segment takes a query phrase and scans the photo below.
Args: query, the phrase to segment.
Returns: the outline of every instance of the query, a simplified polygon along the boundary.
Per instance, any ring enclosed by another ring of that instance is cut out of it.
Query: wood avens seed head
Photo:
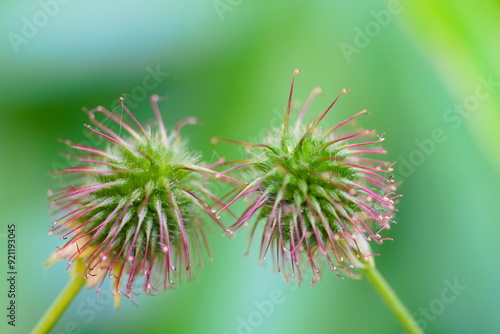
[[[370,241],[381,243],[384,239],[379,234],[383,229],[388,229],[393,218],[396,186],[391,177],[384,176],[391,172],[393,165],[372,157],[387,153],[378,145],[384,140],[383,136],[376,136],[374,131],[344,132],[347,123],[368,112],[364,110],[330,128],[322,129],[319,125],[340,96],[348,91],[344,89],[320,116],[308,124],[304,124],[304,116],[314,97],[321,91],[315,87],[293,125],[290,124],[292,98],[296,69],[293,79],[283,126],[269,131],[262,144],[255,144],[225,140],[248,147],[249,157],[233,169],[239,170],[248,184],[239,188],[237,194],[221,211],[240,198],[251,197],[250,204],[231,229],[236,230],[245,225],[254,217],[255,221],[252,232],[252,239],[259,225],[264,228],[260,240],[260,258],[262,262],[271,251],[277,271],[301,280],[304,267],[309,266],[312,272],[312,283],[320,279],[320,267],[317,263],[322,257],[336,274],[340,268],[352,276],[352,268],[372,265]]]
[[[90,131],[108,144],[103,149],[65,141],[76,153],[72,157],[82,165],[56,171],[58,175],[67,176],[64,187],[50,192],[51,206],[57,214],[66,213],[54,223],[50,233],[60,234],[62,239],[68,240],[65,245],[55,252],[49,262],[62,258],[68,259],[68,266],[77,260],[81,265],[73,268],[87,280],[89,286],[99,285],[99,290],[107,275],[113,282],[113,292],[117,298],[121,293],[130,299],[140,286],[147,295],[158,289],[170,287],[179,276],[190,278],[192,265],[201,262],[204,248],[209,252],[205,236],[206,224],[200,214],[213,220],[228,232],[210,210],[208,202],[220,200],[211,192],[207,183],[211,179],[224,180],[218,173],[200,164],[199,155],[192,153],[179,133],[183,125],[196,123],[192,117],[180,121],[171,132],[166,130],[157,104],[158,96],[153,94],[151,102],[158,123],[154,128],[143,127],[125,106],[123,98],[118,99],[130,122],[100,106],[87,112],[93,126],[86,125]],[[96,118],[97,114],[108,121],[116,123],[125,135],[118,134]]]

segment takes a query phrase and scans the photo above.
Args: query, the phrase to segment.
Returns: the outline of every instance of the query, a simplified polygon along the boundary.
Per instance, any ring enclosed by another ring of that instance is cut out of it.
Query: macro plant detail
[[[230,229],[236,231],[254,220],[250,235],[250,245],[260,226],[263,230],[260,240],[260,263],[271,252],[275,268],[288,282],[290,275],[300,283],[303,278],[303,270],[308,266],[312,275],[311,286],[321,278],[321,259],[328,263],[329,268],[342,278],[341,271],[353,277],[358,270],[365,275],[401,324],[410,333],[423,333],[409,312],[383,277],[376,268],[370,242],[382,243],[385,239],[379,233],[389,228],[397,210],[393,207],[400,195],[395,194],[397,185],[388,173],[392,173],[394,164],[380,160],[375,157],[388,153],[378,145],[384,140],[383,135],[367,140],[376,136],[374,130],[344,130],[351,121],[368,112],[363,110],[331,127],[322,130],[320,124],[341,96],[349,91],[343,89],[325,111],[308,124],[304,122],[305,115],[315,96],[322,91],[314,87],[292,127],[290,123],[295,76],[301,72],[296,69],[293,74],[283,125],[268,131],[261,144],[257,144],[218,137],[213,138],[214,143],[223,141],[243,146],[247,152],[246,158],[230,163],[236,165],[222,172],[238,171],[247,183],[237,186],[229,194],[237,194],[218,210],[218,215],[242,197],[250,202]]]
[[[206,218],[213,221],[228,235],[253,222],[251,241],[261,226],[260,259],[262,263],[271,252],[276,270],[288,281],[291,276],[301,283],[305,271],[310,268],[312,285],[321,278],[321,268],[325,263],[338,275],[357,276],[358,271],[365,274],[408,333],[422,333],[415,321],[388,284],[376,269],[370,242],[382,243],[385,239],[379,233],[389,228],[394,219],[397,185],[390,175],[395,165],[376,158],[386,153],[380,145],[385,137],[376,135],[374,131],[360,130],[350,126],[356,118],[368,112],[364,110],[325,130],[321,123],[340,97],[349,91],[343,89],[325,111],[307,124],[304,120],[307,110],[320,89],[314,88],[292,127],[291,118],[295,77],[300,71],[294,70],[283,126],[268,131],[261,144],[257,144],[215,137],[212,142],[224,141],[243,146],[247,149],[247,156],[227,163],[223,158],[209,165],[202,164],[200,155],[190,151],[179,133],[184,125],[197,123],[193,116],[182,120],[170,131],[166,130],[158,105],[159,96],[151,95],[151,103],[156,119],[156,125],[144,127],[127,108],[122,97],[118,100],[124,115],[118,115],[101,107],[86,111],[93,126],[86,125],[89,132],[107,144],[104,149],[64,140],[72,151],[70,158],[78,164],[55,172],[63,187],[49,191],[50,207],[53,215],[59,216],[49,233],[59,235],[66,242],[49,258],[48,265],[65,258],[72,273],[70,282],[39,322],[33,333],[48,333],[83,286],[96,287],[99,294],[105,281],[111,280],[115,306],[119,306],[121,294],[130,299],[141,291],[147,295],[174,286],[177,280],[193,277],[192,268],[201,265],[206,252],[211,259],[206,233]],[[233,189],[220,199],[209,182],[225,183],[230,181]],[[239,217],[229,208],[242,197],[250,201]],[[227,229],[220,221],[220,216],[226,210],[236,221]],[[118,133],[104,123],[108,120],[120,129]],[[228,165],[233,166],[218,173],[214,168]],[[123,120],[125,114],[130,120]]]
[[[260,242],[260,258],[262,262],[272,250],[277,271],[289,274],[301,281],[304,257],[312,270],[312,284],[320,278],[320,266],[317,262],[320,255],[326,260],[330,268],[340,276],[338,268],[353,275],[352,268],[364,266],[372,255],[368,241],[380,243],[384,240],[379,234],[383,229],[388,229],[393,218],[395,199],[401,195],[395,195],[396,186],[391,177],[381,176],[392,171],[392,164],[367,156],[386,154],[381,147],[367,148],[384,141],[383,135],[367,142],[362,139],[375,136],[375,131],[341,131],[350,121],[368,112],[364,110],[326,130],[321,129],[319,125],[341,95],[348,92],[345,88],[324,112],[310,124],[304,124],[304,116],[312,100],[321,91],[315,87],[298,116],[294,126],[290,125],[291,109],[295,76],[299,71],[295,70],[284,120],[282,128],[271,129],[261,144],[230,141],[248,147],[250,154],[249,159],[237,167],[247,179],[253,181],[240,188],[239,192],[222,211],[239,198],[250,195],[253,199],[239,219],[230,228],[236,230],[245,225],[256,215],[252,231],[252,238],[259,225],[265,225]]]
[[[101,149],[65,141],[77,153],[72,156],[85,166],[67,168],[55,172],[63,177],[67,186],[50,192],[51,206],[54,210],[54,214],[67,213],[54,222],[50,234],[58,234],[68,242],[52,255],[50,263],[61,258],[68,258],[68,268],[77,260],[81,263],[73,268],[86,280],[89,286],[101,286],[107,276],[113,279],[113,292],[117,299],[121,293],[131,300],[133,294],[137,293],[138,277],[143,276],[142,291],[149,294],[160,288],[167,289],[179,276],[192,277],[191,267],[202,260],[204,249],[210,254],[205,234],[205,224],[200,213],[216,222],[226,232],[230,233],[209,210],[209,201],[221,202],[207,186],[207,178],[221,179],[220,174],[201,164],[199,156],[190,152],[180,134],[181,128],[187,124],[194,124],[197,120],[191,117],[180,121],[171,132],[166,130],[157,104],[159,97],[153,94],[151,102],[158,124],[157,128],[143,127],[125,106],[123,97],[119,99],[120,105],[131,120],[132,125],[101,106],[87,112],[94,127],[86,125],[89,130],[107,142],[107,148]],[[126,131],[127,137],[119,135],[95,117],[100,113]]]

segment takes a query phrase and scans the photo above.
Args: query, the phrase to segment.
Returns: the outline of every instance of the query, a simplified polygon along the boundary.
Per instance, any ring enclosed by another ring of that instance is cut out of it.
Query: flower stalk
[[[71,303],[85,283],[85,280],[78,273],[84,269],[80,260],[75,263],[75,268],[72,273],[70,281],[46,312],[31,333],[34,334],[44,334],[49,333]]]
[[[64,258],[72,268],[71,281],[38,324],[32,333],[48,333],[84,284],[100,291],[105,278],[111,278],[116,308],[122,295],[131,300],[141,289],[146,295],[172,287],[178,277],[193,278],[192,268],[201,264],[204,248],[211,259],[201,215],[214,221],[228,235],[252,222],[251,239],[261,229],[259,262],[264,262],[269,256],[273,259],[275,268],[287,281],[291,277],[301,282],[306,273],[311,275],[311,285],[321,279],[321,268],[325,263],[338,277],[355,276],[360,272],[364,273],[404,328],[411,334],[424,333],[375,266],[371,242],[380,244],[389,239],[380,235],[394,223],[397,185],[390,175],[395,164],[377,158],[387,153],[380,145],[385,139],[383,134],[377,136],[375,131],[348,128],[357,118],[368,113],[363,110],[330,127],[321,128],[327,115],[342,95],[350,92],[344,88],[320,115],[307,123],[304,116],[314,98],[322,90],[314,88],[297,118],[295,124],[291,124],[293,90],[296,76],[300,71],[294,70],[283,126],[271,130],[260,144],[215,137],[213,143],[221,141],[246,147],[249,156],[228,163],[222,159],[210,165],[201,164],[197,155],[188,150],[179,130],[185,125],[197,123],[192,117],[180,121],[172,131],[166,131],[158,106],[159,96],[151,96],[151,104],[157,119],[156,128],[143,127],[119,98],[120,104],[130,121],[126,121],[100,106],[88,112],[92,126],[86,125],[91,133],[107,143],[107,148],[101,149],[66,141],[78,162],[85,164],[60,170],[56,174],[68,177],[64,187],[50,192],[51,206],[56,214],[66,213],[54,222],[50,234],[59,234],[66,243],[53,254],[48,264]],[[211,180],[234,183],[234,189],[220,199],[214,194],[206,182]],[[251,202],[238,218],[230,209],[232,203],[244,198]],[[96,118],[96,114],[101,114],[127,132],[125,137],[117,133]],[[231,213],[237,220],[227,229],[220,221],[220,214],[225,211]],[[226,165],[235,165],[220,172],[211,169]],[[229,176],[238,172],[242,178]]]
[[[422,334],[424,333],[408,310],[388,283],[378,270],[376,269],[375,265],[369,265],[361,270],[366,276],[397,319],[403,328],[410,334]]]
[[[272,258],[275,270],[283,275],[287,281],[292,277],[300,283],[306,271],[311,274],[311,286],[321,279],[321,265],[326,265],[341,278],[345,276],[356,277],[360,271],[365,274],[406,330],[412,333],[423,333],[405,307],[375,267],[374,254],[370,246],[371,241],[380,244],[389,239],[381,236],[381,232],[389,228],[394,221],[395,205],[400,195],[396,195],[397,185],[390,175],[395,163],[386,162],[376,157],[387,153],[380,145],[385,139],[383,134],[376,137],[375,130],[348,129],[350,124],[368,111],[363,110],[329,128],[322,129],[321,124],[342,95],[350,92],[344,88],[321,114],[308,123],[304,120],[306,112],[315,96],[321,92],[318,88],[313,89],[294,125],[290,127],[292,111],[292,99],[296,76],[300,71],[294,70],[283,126],[271,129],[259,144],[229,139],[214,138],[214,142],[223,141],[246,147],[249,156],[236,162],[236,166],[225,171],[239,171],[248,184],[235,187],[236,196],[220,209],[219,213],[229,208],[233,203],[242,198],[248,199],[250,203],[231,228],[234,232],[254,221],[250,236],[252,241],[257,231],[261,231],[259,261],[264,262],[268,256]]]
[[[53,214],[63,216],[55,220],[49,233],[58,235],[66,242],[54,252],[46,264],[50,265],[59,260],[67,260],[68,269],[72,268],[70,283],[47,313],[35,331],[42,332],[49,331],[84,283],[90,288],[96,287],[99,294],[105,280],[111,281],[115,307],[119,307],[122,295],[134,302],[133,297],[139,293],[154,294],[159,290],[174,287],[178,279],[191,279],[194,275],[191,269],[202,266],[206,251],[211,261],[211,256],[206,236],[206,224],[202,216],[211,219],[222,229],[224,234],[232,234],[211,211],[211,202],[223,203],[211,190],[210,181],[223,182],[236,180],[210,168],[219,166],[222,161],[208,166],[200,162],[200,155],[188,150],[187,143],[181,136],[180,131],[183,126],[197,123],[193,116],[182,120],[171,130],[166,129],[158,107],[159,96],[153,95],[150,100],[157,122],[151,126],[143,126],[124,104],[124,97],[119,98],[120,107],[128,117],[120,117],[102,107],[86,111],[93,126],[85,125],[92,135],[107,144],[104,149],[64,140],[73,152],[70,156],[76,166],[55,171],[63,187],[49,191],[50,204]],[[119,131],[113,130],[117,125]]]

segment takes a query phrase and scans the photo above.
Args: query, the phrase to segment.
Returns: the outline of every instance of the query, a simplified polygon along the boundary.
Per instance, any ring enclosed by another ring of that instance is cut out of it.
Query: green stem
[[[387,282],[374,265],[368,265],[362,270],[366,275],[372,284],[394,314],[400,323],[407,332],[411,334],[422,334],[424,333],[407,309]]]
[[[71,302],[78,293],[83,285],[84,285],[85,281],[81,276],[76,274],[72,277],[70,282],[66,286],[44,315],[40,320],[35,328],[33,329],[32,334],[45,334],[50,332]]]

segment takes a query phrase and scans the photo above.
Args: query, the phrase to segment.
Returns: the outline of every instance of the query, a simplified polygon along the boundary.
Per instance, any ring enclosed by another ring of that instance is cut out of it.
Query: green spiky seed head
[[[396,186],[391,177],[386,178],[382,174],[391,172],[394,165],[369,157],[386,153],[381,147],[368,148],[377,145],[385,139],[381,136],[368,142],[361,139],[375,136],[374,131],[341,132],[349,121],[366,113],[366,109],[328,129],[320,129],[320,123],[342,94],[348,91],[344,89],[328,108],[319,117],[309,124],[304,124],[303,117],[313,98],[320,90],[314,89],[298,117],[294,126],[290,125],[290,113],[294,80],[293,80],[283,127],[269,130],[261,145],[227,140],[248,147],[249,158],[235,169],[242,171],[244,179],[251,180],[245,187],[241,187],[238,194],[223,210],[239,198],[246,196],[254,199],[231,229],[235,230],[248,223],[252,217],[256,217],[252,238],[258,226],[263,226],[260,256],[262,262],[271,249],[274,253],[273,257],[277,270],[301,279],[304,258],[312,270],[312,283],[320,278],[320,270],[317,261],[321,256],[338,275],[337,268],[352,274],[353,267],[370,264],[372,254],[368,243],[372,240],[380,244],[384,239],[378,234],[381,230],[388,229],[393,218]]]
[[[67,186],[51,192],[51,207],[55,209],[55,213],[69,212],[53,223],[51,233],[62,234],[61,239],[69,239],[63,247],[53,255],[52,259],[68,258],[68,264],[78,261],[83,269],[81,273],[91,287],[99,283],[99,288],[107,275],[114,280],[113,294],[122,294],[129,298],[137,291],[137,285],[141,285],[144,292],[149,293],[161,287],[168,288],[179,275],[191,277],[191,265],[201,261],[203,247],[209,252],[205,236],[205,223],[200,216],[200,212],[222,226],[209,209],[208,201],[221,201],[208,189],[207,180],[220,174],[200,164],[198,155],[190,152],[185,141],[181,139],[180,130],[183,125],[196,123],[192,117],[180,121],[172,131],[166,130],[157,105],[158,96],[152,95],[151,101],[157,120],[157,127],[144,128],[123,103],[123,97],[118,100],[132,122],[127,122],[101,106],[87,112],[94,127],[86,125],[89,130],[108,143],[104,149],[65,141],[78,154],[73,155],[83,166],[67,168],[56,172],[57,175],[69,176],[64,181]],[[95,118],[96,114],[103,114],[107,120],[117,123],[127,136],[121,136]],[[138,277],[144,277],[139,284]]]

